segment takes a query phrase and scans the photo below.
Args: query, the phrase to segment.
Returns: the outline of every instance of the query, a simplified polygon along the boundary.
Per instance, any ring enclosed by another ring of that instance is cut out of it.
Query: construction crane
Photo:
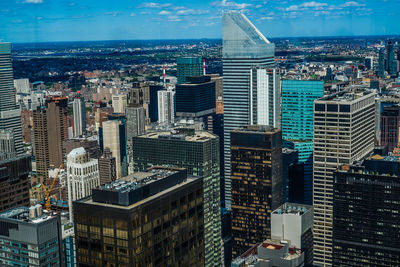
[[[45,194],[45,208],[46,210],[50,210],[51,208],[51,204],[50,197],[51,191],[52,191],[56,181],[58,178],[58,176],[60,169],[64,167],[64,166],[65,165],[61,164],[56,172],[54,179],[53,179],[49,189],[48,190],[42,182],[41,184]]]

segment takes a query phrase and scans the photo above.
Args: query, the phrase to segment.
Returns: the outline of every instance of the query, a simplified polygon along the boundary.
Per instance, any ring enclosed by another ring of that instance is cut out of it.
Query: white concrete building
[[[113,157],[115,157],[116,161],[116,173],[117,179],[121,178],[122,174],[121,165],[122,158],[121,160],[120,138],[120,134],[119,131],[120,121],[116,120],[112,120],[108,121],[104,121],[102,126],[103,132],[103,146],[104,148],[108,147],[109,148],[111,152]]]
[[[96,187],[100,185],[100,181],[98,167],[98,160],[89,158],[88,154],[82,146],[78,148],[74,149],[67,155],[67,169],[68,201],[70,216],[70,220],[73,221],[72,202],[78,199],[91,195],[91,190]]]
[[[78,97],[74,99],[73,103],[73,107],[74,127],[74,137],[78,137],[84,135],[86,131],[86,113],[85,102],[83,97]]]
[[[112,95],[112,106],[113,108],[115,113],[125,113],[125,111],[127,104],[127,95],[125,94],[119,94],[115,95]]]
[[[158,122],[161,124],[167,124],[174,123],[175,119],[175,91],[171,90],[161,90],[159,91],[158,92]]]

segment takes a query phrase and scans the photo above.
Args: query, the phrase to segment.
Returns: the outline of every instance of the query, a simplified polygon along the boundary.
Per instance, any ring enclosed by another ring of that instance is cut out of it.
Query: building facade
[[[224,112],[224,141],[225,167],[225,190],[226,208],[230,210],[231,189],[230,170],[230,132],[235,129],[251,123],[251,115],[250,100],[253,99],[250,88],[251,86],[250,77],[252,68],[261,67],[274,67],[274,44],[270,43],[243,14],[235,12],[226,12],[222,14],[223,42],[223,78]]]
[[[1,247],[0,254],[0,266],[7,266],[41,267],[50,266],[64,266],[64,257],[62,251],[62,245],[61,224],[59,215],[55,215],[48,213],[43,213],[40,205],[32,207],[17,207],[0,213],[0,243]]]
[[[83,97],[79,97],[74,99],[73,104],[74,125],[74,136],[77,137],[84,135],[86,132],[86,114],[85,101]]]
[[[333,190],[333,173],[340,164],[348,164],[361,159],[373,151],[374,145],[375,98],[373,93],[361,92],[346,90],[340,93],[324,97],[314,102],[314,140],[313,163],[313,177],[314,233],[314,264],[324,266],[332,266],[332,232],[333,216],[332,212]]]
[[[133,157],[132,142],[132,138],[135,136],[140,135],[145,133],[146,119],[145,113],[145,109],[143,107],[139,106],[128,105],[126,108],[126,115],[127,137],[127,149],[128,155],[129,169],[128,173],[132,173],[133,171],[133,163],[132,159]]]
[[[175,129],[171,131],[159,132],[149,132],[144,135],[138,136],[133,138],[133,150],[135,171],[144,170],[154,165],[171,166],[181,167],[187,169],[188,174],[203,177],[204,183],[204,198],[208,200],[204,202],[204,224],[205,246],[205,266],[220,266],[222,261],[221,236],[220,197],[219,146],[219,141],[218,137],[208,132],[191,129]]]
[[[157,92],[158,96],[158,122],[161,124],[170,124],[175,122],[175,91],[169,90],[161,90]]]
[[[116,161],[115,157],[112,156],[112,152],[111,151],[107,146],[104,150],[103,154],[99,159],[98,161],[99,165],[99,171],[100,185],[103,185],[107,183],[111,183],[112,181],[116,180]]]
[[[112,98],[112,104],[114,112],[115,113],[125,113],[125,109],[127,105],[127,95],[125,94],[119,94],[117,95],[113,95]]]
[[[197,57],[183,57],[181,58],[177,58],[177,80],[178,84],[183,84],[187,82],[186,78],[190,76],[198,76],[202,75],[203,70],[202,69],[202,63],[201,58]]]
[[[380,116],[381,121],[380,122],[380,132],[381,130],[380,139],[380,145],[387,146],[389,152],[393,152],[393,148],[394,148],[398,145],[399,139],[400,116],[400,106],[396,105],[392,106],[384,106]]]
[[[67,181],[68,201],[70,217],[73,213],[72,210],[72,202],[78,199],[83,198],[91,194],[91,190],[96,187],[100,185],[100,182],[98,166],[98,160],[89,158],[89,156],[83,147],[72,150],[67,156],[67,162],[66,166],[67,170]],[[73,220],[72,216],[71,221]]]
[[[74,202],[74,218],[78,266],[118,266],[122,267],[135,266],[204,266],[204,223],[203,219],[204,207],[203,183],[201,178],[189,177],[184,169],[162,168],[154,168],[148,171],[134,174],[93,190],[93,196]]]
[[[116,173],[117,179],[121,177],[122,177],[122,168],[121,164],[122,160],[121,158],[120,131],[120,122],[116,120],[113,120],[104,122],[103,123],[102,131],[103,135],[103,145],[104,149],[109,148],[111,152],[113,157],[115,157],[116,167]]]
[[[282,152],[281,131],[275,128],[264,126],[253,125],[240,128],[231,132],[231,169],[232,191],[232,229],[233,245],[232,252],[233,256],[239,256],[258,242],[270,237],[271,231],[271,211],[282,204]]]
[[[374,156],[357,165],[346,165],[338,169],[334,174],[333,221],[333,265],[338,266],[400,266],[400,243],[397,238],[400,234],[400,224],[399,220],[400,206],[400,163],[398,157],[388,156],[384,157]]]
[[[22,154],[23,152],[22,136],[21,117],[21,113],[20,109],[16,106],[16,91],[14,87],[13,72],[12,64],[11,59],[11,43],[4,43],[0,42],[0,130],[8,130],[12,132],[14,136],[15,148],[18,154]]]

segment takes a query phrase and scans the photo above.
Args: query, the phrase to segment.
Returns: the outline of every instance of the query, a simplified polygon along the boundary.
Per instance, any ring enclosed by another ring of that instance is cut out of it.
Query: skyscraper
[[[161,124],[167,124],[174,123],[175,119],[175,92],[171,90],[161,90],[157,92],[158,96],[158,122]]]
[[[388,41],[386,46],[387,56],[387,60],[386,62],[388,74],[393,77],[396,77],[397,75],[397,71],[398,65],[397,67],[397,62],[395,59],[395,52],[394,48],[393,43],[392,41]]]
[[[120,121],[116,120],[109,120],[111,121],[107,121],[103,122],[102,132],[103,134],[103,147],[105,148],[109,148],[111,152],[113,157],[115,157],[116,163],[116,173],[117,179],[122,177],[121,163],[122,163],[121,153],[120,136]]]
[[[251,109],[249,104],[254,97],[251,96],[251,89],[250,75],[252,69],[258,67],[274,67],[274,52],[275,46],[267,40],[249,20],[243,14],[235,12],[227,12],[222,15],[223,33],[223,70],[224,118],[224,142],[225,164],[225,190],[226,208],[230,209],[231,190],[230,179],[230,132],[235,129],[251,123]]]
[[[14,82],[13,77],[13,72],[11,60],[11,43],[0,43],[0,130],[8,130],[12,131],[14,136],[15,148],[18,154],[23,153],[22,137],[21,116],[21,112],[19,108],[17,108],[15,94]]]
[[[115,180],[116,180],[116,161],[115,157],[113,157],[111,152],[109,148],[105,146],[103,155],[99,158],[98,163],[99,161],[99,169],[100,185],[104,185],[105,184],[110,183]]]
[[[314,139],[313,162],[313,190],[314,220],[314,264],[324,266],[332,266],[332,226],[333,216],[332,212],[333,190],[333,172],[342,164],[348,164],[361,159],[373,151],[374,145],[375,98],[373,93],[362,92],[345,90],[340,93],[324,97],[314,102]]]
[[[78,266],[190,266],[200,267],[204,266],[204,207],[203,182],[202,178],[188,176],[186,170],[174,168],[153,168],[143,172],[138,172],[106,185],[94,189],[91,196],[74,202],[74,220],[76,232],[77,256]]]
[[[125,113],[125,109],[127,105],[127,95],[125,94],[118,94],[112,96],[112,104],[114,111],[114,113]]]
[[[138,136],[133,138],[133,150],[135,171],[143,170],[154,165],[158,165],[175,166],[187,169],[188,174],[203,177],[204,185],[204,224],[205,246],[205,266],[220,266],[222,261],[221,238],[220,196],[219,155],[219,140],[217,136],[205,131],[196,131],[193,129],[182,129],[176,128],[171,131],[157,132],[149,132],[144,135]]]
[[[88,154],[83,147],[81,147],[72,150],[67,156],[66,166],[67,170],[67,180],[68,202],[70,216],[70,220],[73,221],[72,202],[78,199],[83,198],[91,194],[91,190],[96,187],[100,185],[100,182],[98,166],[98,159],[91,159]]]
[[[144,134],[145,130],[146,120],[145,114],[145,110],[143,107],[130,104],[126,107],[127,141],[127,151],[128,155],[129,169],[128,173],[132,173],[133,171],[133,160],[132,137],[139,135]]]
[[[400,207],[400,162],[398,157],[375,155],[356,165],[344,165],[334,173],[333,212],[333,266],[400,266],[400,244],[398,237],[400,233],[400,223],[399,219]]]
[[[73,106],[74,126],[74,136],[77,137],[84,135],[86,132],[86,113],[85,102],[83,97],[76,97],[73,102]]]
[[[270,238],[271,230],[271,211],[282,204],[282,151],[281,130],[267,126],[250,125],[231,131],[231,169],[232,191],[232,229],[233,245],[232,250],[233,256],[237,256],[245,252],[251,247],[261,240]]]
[[[380,48],[379,52],[378,61],[378,65],[377,76],[380,78],[384,78],[385,76],[385,52],[384,48]]]
[[[285,140],[284,145],[289,147],[289,148],[298,150],[299,156],[299,162],[304,163],[304,201],[308,204],[312,204],[312,166],[313,162],[312,158],[313,146],[313,101],[323,96],[324,90],[323,81],[284,80],[282,82],[282,135]]]
[[[397,146],[399,141],[400,116],[400,105],[394,105],[392,106],[384,106],[382,111],[380,115],[380,132],[381,130],[380,139],[380,144],[383,146],[387,146],[388,152],[393,152],[393,148]]]
[[[183,57],[181,58],[177,58],[177,80],[178,84],[181,84],[186,83],[186,78],[190,76],[198,76],[202,75],[202,63],[201,58],[197,57]]]

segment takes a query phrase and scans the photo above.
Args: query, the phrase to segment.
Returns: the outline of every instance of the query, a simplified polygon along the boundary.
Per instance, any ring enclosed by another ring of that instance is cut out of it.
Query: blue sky
[[[221,38],[221,11],[226,10],[242,10],[266,37],[319,36],[352,35],[381,35],[400,34],[400,30],[398,18],[400,14],[400,0],[326,0],[305,1],[289,0],[240,0],[236,1],[194,0],[188,1],[168,0],[149,2],[130,0],[0,0],[0,40],[12,42],[76,41],[83,40],[161,39],[202,38]]]

